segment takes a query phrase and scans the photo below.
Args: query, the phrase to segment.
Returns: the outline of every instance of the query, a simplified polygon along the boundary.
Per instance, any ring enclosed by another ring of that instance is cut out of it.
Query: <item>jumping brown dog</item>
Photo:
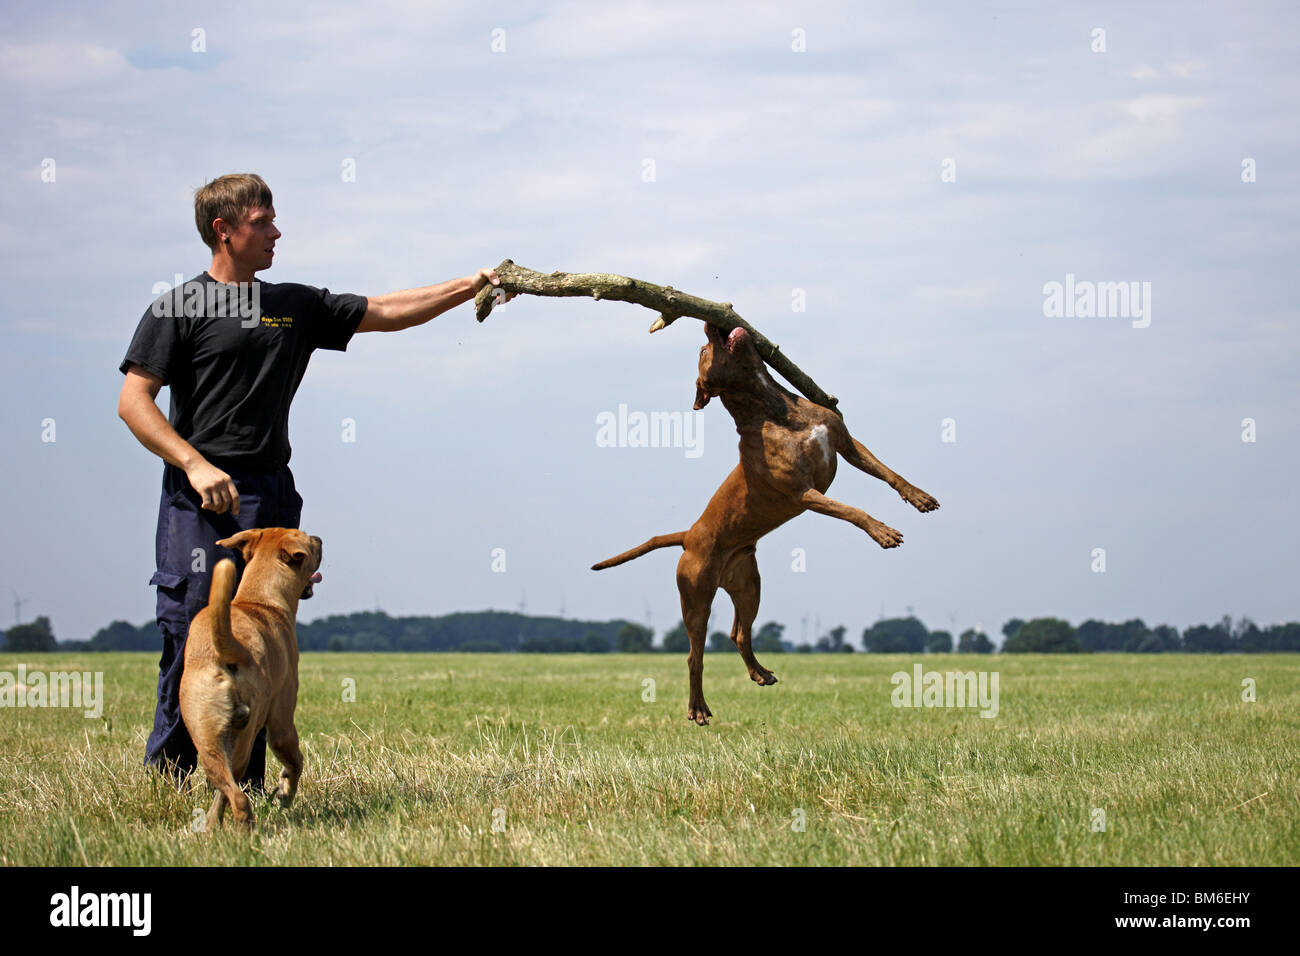
[[[242,553],[246,566],[236,595],[230,600],[236,571],[232,560],[224,559],[214,567],[209,604],[195,616],[188,633],[180,692],[180,710],[208,780],[217,792],[206,819],[210,830],[220,826],[226,804],[230,804],[236,823],[251,829],[255,823],[250,799],[235,782],[245,773],[255,736],[265,725],[268,745],[283,765],[276,794],[282,806],[290,806],[304,765],[294,720],[298,687],[298,651],[295,622],[299,599],[311,597],[322,555],[322,540],[292,528],[247,529],[216,544]]]
[[[757,540],[807,509],[848,521],[863,530],[885,549],[901,545],[903,535],[862,511],[828,498],[824,494],[836,474],[836,452],[854,466],[887,483],[922,513],[939,508],[938,502],[884,465],[850,435],[840,416],[781,387],[770,375],[749,334],[741,327],[726,335],[706,322],[707,344],[701,348],[694,409],[700,409],[717,395],[735,421],[740,438],[740,462],[715,493],[701,516],[688,531],[658,536],[629,551],[592,566],[594,571],[618,565],[660,547],[683,546],[676,573],[683,618],[690,640],[688,663],[690,690],[688,719],[705,726],[712,715],[702,693],[702,671],[707,625],[717,587],[726,589],[736,608],[731,634],[752,679],[762,687],[776,683],[777,678],[754,658],[750,633],[759,606],[760,580],[755,556]]]

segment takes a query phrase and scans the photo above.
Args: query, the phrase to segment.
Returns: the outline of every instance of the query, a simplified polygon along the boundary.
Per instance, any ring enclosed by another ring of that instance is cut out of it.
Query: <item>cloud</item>
[[[1200,108],[1208,102],[1207,97],[1151,93],[1123,102],[1123,109],[1130,115],[1142,123],[1159,122],[1173,119]]]
[[[57,41],[44,41],[31,43],[10,43],[0,48],[0,79],[19,88],[50,90],[66,90],[111,83],[119,80],[130,72],[131,66],[120,51],[96,44]]]
[[[1209,66],[1206,62],[1199,60],[1189,60],[1172,63],[1169,67],[1169,70],[1172,75],[1183,78],[1194,76],[1204,71]]]

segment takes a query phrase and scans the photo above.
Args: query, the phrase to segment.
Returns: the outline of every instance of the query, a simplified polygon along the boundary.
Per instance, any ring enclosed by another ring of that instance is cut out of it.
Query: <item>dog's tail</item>
[[[233,638],[230,608],[235,578],[235,565],[230,559],[223,559],[214,567],[208,605],[212,618],[212,639],[215,652],[222,663],[246,663],[249,659],[248,651]]]
[[[593,565],[591,570],[601,570],[627,562],[659,548],[675,546],[682,546],[687,532],[683,531],[671,534],[653,537],[643,544],[621,554]]]

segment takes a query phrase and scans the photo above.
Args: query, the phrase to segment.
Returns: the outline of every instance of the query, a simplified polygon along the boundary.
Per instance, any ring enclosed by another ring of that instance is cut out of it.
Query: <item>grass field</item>
[[[782,680],[770,689],[753,686],[734,652],[706,656],[705,692],[715,720],[705,729],[686,722],[686,662],[679,655],[305,655],[297,721],[307,762],[297,801],[288,812],[257,799],[257,832],[195,832],[191,821],[211,800],[200,771],[183,794],[139,766],[153,713],[156,655],[0,655],[0,671],[103,671],[105,709],[98,720],[64,708],[0,709],[0,861],[8,865],[726,864],[1287,865],[1300,855],[1300,656],[972,656],[770,655],[762,659]],[[999,712],[989,720],[972,709],[894,708],[890,675],[919,661],[929,670],[985,668],[999,672]],[[1242,701],[1244,678],[1254,678],[1258,700]],[[344,701],[344,679],[355,680],[356,701]],[[268,754],[268,783],[280,765]]]

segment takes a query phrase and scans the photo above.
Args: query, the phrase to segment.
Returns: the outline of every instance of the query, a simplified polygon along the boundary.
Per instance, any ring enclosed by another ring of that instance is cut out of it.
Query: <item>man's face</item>
[[[217,220],[219,235],[223,228],[230,241],[223,244],[235,262],[254,272],[270,268],[273,260],[275,242],[282,234],[274,225],[275,211],[273,207],[252,207],[237,228],[232,228],[222,220]]]

